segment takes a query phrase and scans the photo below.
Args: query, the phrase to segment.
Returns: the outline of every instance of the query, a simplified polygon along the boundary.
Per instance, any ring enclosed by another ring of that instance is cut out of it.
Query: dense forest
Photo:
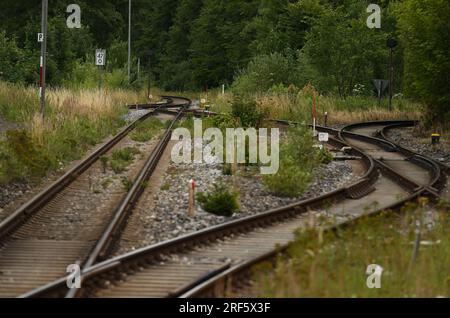
[[[238,92],[255,92],[286,89],[290,86],[302,87],[310,81],[322,94],[334,94],[344,97],[356,94],[373,95],[372,78],[388,79],[389,51],[385,42],[392,37],[399,42],[394,51],[395,92],[424,101],[433,111],[438,110],[448,113],[447,118],[437,115],[450,122],[450,5],[448,0],[382,0],[377,2],[381,9],[381,28],[368,28],[366,22],[371,13],[366,10],[371,1],[349,0],[132,0],[132,84],[126,78],[128,17],[128,0],[49,0],[48,76],[49,84],[55,86],[96,87],[98,73],[94,63],[95,48],[107,48],[107,83],[112,87],[142,86],[150,74],[152,81],[162,88],[170,90],[201,90],[225,84]],[[38,65],[40,49],[36,34],[40,32],[41,0],[3,0],[0,12],[0,79],[16,83],[35,84],[38,80]],[[66,7],[74,2],[81,6],[82,29],[68,29]],[[136,75],[140,59],[140,78]]]

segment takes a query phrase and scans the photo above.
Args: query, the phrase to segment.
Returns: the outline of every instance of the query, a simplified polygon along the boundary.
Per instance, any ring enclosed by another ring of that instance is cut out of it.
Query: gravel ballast
[[[160,191],[155,197],[154,207],[141,217],[140,235],[141,243],[131,249],[135,249],[163,241],[237,219],[265,212],[271,209],[282,207],[305,199],[322,195],[349,184],[355,179],[351,167],[348,163],[335,161],[319,167],[312,182],[304,194],[296,198],[284,198],[273,195],[266,190],[260,176],[254,173],[253,169],[240,168],[237,178],[233,183],[233,177],[223,175],[222,165],[194,164],[175,164],[171,163],[165,177]],[[222,217],[205,212],[197,203],[194,217],[188,217],[189,186],[191,178],[195,180],[197,185],[197,192],[207,192],[213,189],[215,183],[236,184],[239,190],[240,211],[231,217]],[[121,253],[126,251],[121,249]]]

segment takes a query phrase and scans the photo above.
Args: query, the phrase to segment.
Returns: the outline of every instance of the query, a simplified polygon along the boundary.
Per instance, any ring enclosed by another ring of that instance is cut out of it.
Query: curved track
[[[76,166],[48,188],[28,202],[0,224],[0,297],[9,297],[16,296],[45,284],[65,275],[67,266],[76,263],[83,267],[91,266],[100,259],[105,258],[111,245],[117,237],[131,207],[140,195],[145,181],[151,174],[167,144],[175,121],[179,119],[186,107],[190,106],[190,100],[167,96],[165,103],[149,105],[153,110],[138,119]],[[181,108],[176,117],[151,152],[147,160],[136,176],[130,191],[123,197],[123,193],[110,193],[107,198],[95,195],[92,190],[90,176],[103,168],[98,158],[110,151],[141,122],[158,112],[164,107],[176,107]]]
[[[436,196],[442,184],[443,179],[441,170],[436,164],[424,157],[405,158],[392,143],[370,136],[384,125],[370,123],[350,126],[340,131],[322,127],[318,129],[335,135],[329,142],[338,148],[352,146],[351,154],[361,157],[366,171],[362,178],[349,187],[342,188],[323,196],[214,227],[158,244],[108,260],[83,270],[83,288],[72,292],[71,296],[86,297],[134,297],[219,296],[224,294],[230,285],[230,280],[246,270],[253,264],[276,254],[277,250],[276,246],[285,246],[294,239],[294,230],[305,225],[310,219],[314,211],[325,211],[342,219],[341,224],[345,225],[363,215],[377,213],[383,210],[401,207],[405,202],[416,199],[420,195]],[[64,296],[67,291],[64,278],[25,295],[31,297]],[[278,124],[287,124],[279,120]]]

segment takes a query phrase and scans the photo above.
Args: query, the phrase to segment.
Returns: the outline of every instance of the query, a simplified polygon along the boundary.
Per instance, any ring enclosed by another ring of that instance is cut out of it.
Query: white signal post
[[[39,92],[40,98],[40,110],[42,118],[44,118],[45,112],[45,99],[46,77],[46,59],[47,37],[47,31],[48,9],[48,0],[42,0],[42,15],[41,28],[41,32],[38,36],[38,40],[41,44],[40,68]]]
[[[96,55],[95,60],[96,58],[96,64],[99,68],[100,75],[99,82],[99,89],[101,89],[102,85],[103,69],[106,64],[106,50],[101,49],[97,49],[96,51]]]

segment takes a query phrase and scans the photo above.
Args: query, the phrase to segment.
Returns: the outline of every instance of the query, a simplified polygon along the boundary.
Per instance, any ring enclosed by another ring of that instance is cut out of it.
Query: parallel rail
[[[248,243],[256,248],[261,242],[252,243],[252,239],[244,237],[260,231],[270,231],[286,224],[298,222],[299,217],[311,210],[319,209],[340,204],[345,201],[358,200],[364,201],[363,196],[370,194],[364,191],[369,188],[381,177],[396,183],[406,193],[403,198],[379,209],[373,210],[369,214],[375,214],[387,209],[395,209],[400,207],[406,202],[413,200],[422,195],[430,195],[427,189],[406,177],[400,175],[393,169],[368,155],[356,147],[352,147],[352,153],[362,158],[366,169],[365,175],[357,182],[351,186],[342,188],[317,198],[303,201],[295,204],[217,226],[161,243],[105,261],[84,270],[82,274],[83,280],[83,288],[77,292],[77,296],[83,297],[103,295],[98,290],[114,289],[114,283],[127,286],[128,290],[141,293],[140,295],[155,295],[160,292],[166,296],[200,296],[206,290],[216,290],[216,282],[223,281],[222,277],[230,277],[259,261],[275,255],[278,249],[271,248],[267,251],[255,257],[250,257],[237,264],[228,262],[213,266],[196,279],[185,279],[182,272],[175,274],[179,279],[178,288],[167,290],[159,285],[153,287],[151,280],[157,280],[163,278],[151,272],[158,273],[166,266],[171,267],[165,264],[167,255],[174,254],[187,257],[194,255],[198,257],[208,255],[214,255],[214,248],[223,241]],[[62,297],[67,290],[65,286],[66,279],[62,279],[25,295],[23,297]],[[361,138],[358,134],[358,138],[371,141],[390,151],[394,150],[390,144],[385,141],[365,136]],[[133,280],[134,275],[143,275],[144,282],[127,285],[127,279]],[[338,147],[349,146],[347,142],[331,137],[331,143]],[[323,130],[339,135],[339,131],[323,128]],[[433,183],[435,178],[430,177],[429,184]],[[345,132],[346,135],[350,134],[354,139],[357,135]],[[344,227],[352,222],[345,222]]]
[[[5,249],[10,250],[9,245],[15,242],[20,240],[9,238],[22,227],[30,223],[30,219],[38,220],[38,224],[32,226],[45,226],[44,221],[40,221],[39,212],[48,205],[53,205],[53,200],[61,195],[76,180],[106,153],[116,145],[140,123],[166,107],[175,107],[180,108],[178,114],[167,129],[150,155],[126,196],[121,200],[120,204],[113,214],[111,219],[90,252],[82,258],[80,264],[83,268],[91,266],[100,259],[105,258],[111,247],[118,238],[133,205],[138,199],[145,187],[145,182],[153,172],[170,139],[172,130],[176,121],[181,117],[185,109],[190,106],[191,101],[183,98],[164,96],[165,102],[152,105],[152,110],[139,118],[73,168],[63,176],[16,211],[0,224],[0,253],[5,253]],[[53,241],[34,239],[36,240],[27,242],[25,237],[23,241],[24,251],[10,251],[8,259],[3,261],[6,266],[6,271],[9,272],[11,267],[11,261],[15,259],[20,260],[22,265],[29,261],[31,267],[28,271],[33,272],[33,262],[44,263],[47,256],[36,254],[40,241],[43,249],[47,244],[52,254],[58,251],[66,257],[75,253],[85,255],[84,248],[80,242],[68,242],[57,238]],[[20,279],[20,274],[23,270],[21,266],[13,276],[9,275],[10,279]],[[56,270],[57,265],[49,263],[49,270]],[[43,277],[50,277],[54,274],[42,273],[37,275],[43,275]],[[0,282],[5,278],[0,271]],[[66,268],[61,268],[61,276]],[[49,232],[47,236],[52,236]]]

